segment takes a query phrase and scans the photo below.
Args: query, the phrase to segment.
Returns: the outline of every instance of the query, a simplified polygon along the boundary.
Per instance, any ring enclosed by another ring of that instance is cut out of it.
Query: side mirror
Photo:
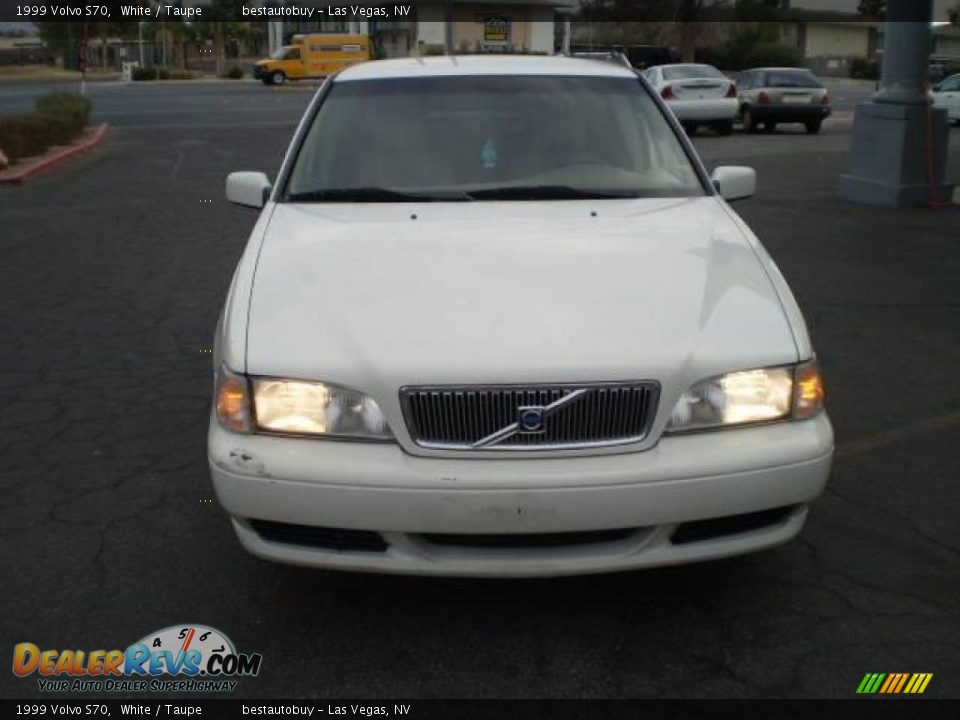
[[[226,197],[228,201],[245,206],[257,208],[262,208],[266,202],[271,189],[270,181],[264,173],[247,171],[229,173],[226,180]]]
[[[755,194],[756,188],[756,173],[753,168],[741,166],[720,166],[715,169],[711,177],[714,186],[725,200],[731,201],[746,198]]]

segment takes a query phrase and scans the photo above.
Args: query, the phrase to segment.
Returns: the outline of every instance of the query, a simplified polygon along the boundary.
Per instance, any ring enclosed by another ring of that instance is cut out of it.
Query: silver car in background
[[[684,127],[688,134],[694,134],[700,125],[707,125],[723,136],[730,134],[738,111],[737,89],[733,81],[713,66],[702,64],[673,64],[653,67],[642,74],[660,95]]]
[[[831,114],[829,93],[811,70],[803,68],[758,68],[745,71],[736,75],[736,82],[739,92],[739,117],[745,132],[752,133],[757,132],[761,124],[766,132],[774,132],[779,123],[802,123],[810,135],[819,133],[824,119]]]

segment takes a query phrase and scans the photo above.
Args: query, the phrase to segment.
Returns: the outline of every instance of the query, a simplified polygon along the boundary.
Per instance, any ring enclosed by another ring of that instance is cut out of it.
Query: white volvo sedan
[[[354,66],[327,80],[310,104],[274,183],[258,172],[233,173],[226,182],[228,199],[262,209],[230,286],[214,342],[215,395],[209,428],[209,463],[217,495],[245,549],[265,559],[324,568],[445,575],[526,576],[601,572],[704,560],[769,548],[796,536],[830,472],[833,440],[814,352],[798,306],[771,257],[727,202],[753,194],[755,177],[749,168],[720,167],[709,177],[663,100],[636,73],[616,65],[567,58],[493,57],[394,59]]]

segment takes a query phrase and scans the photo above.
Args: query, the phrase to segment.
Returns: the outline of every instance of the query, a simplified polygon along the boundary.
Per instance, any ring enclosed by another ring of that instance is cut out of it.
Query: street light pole
[[[851,171],[841,177],[839,193],[842,198],[865,204],[902,207],[937,204],[951,199],[952,187],[945,181],[948,129],[946,111],[933,108],[927,92],[927,68],[931,43],[932,0],[889,0],[888,4],[882,76],[879,90],[871,99],[857,106],[853,134]]]

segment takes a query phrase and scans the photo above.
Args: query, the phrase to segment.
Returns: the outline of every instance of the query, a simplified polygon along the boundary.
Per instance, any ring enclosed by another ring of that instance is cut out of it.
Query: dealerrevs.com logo
[[[231,692],[238,686],[238,677],[253,677],[259,673],[263,655],[257,653],[238,653],[232,641],[223,633],[213,628],[194,623],[169,627],[151,634],[121,650],[44,650],[30,642],[19,643],[13,649],[13,673],[22,678],[38,675],[39,690],[51,692],[77,691],[100,692],[188,691]]]

